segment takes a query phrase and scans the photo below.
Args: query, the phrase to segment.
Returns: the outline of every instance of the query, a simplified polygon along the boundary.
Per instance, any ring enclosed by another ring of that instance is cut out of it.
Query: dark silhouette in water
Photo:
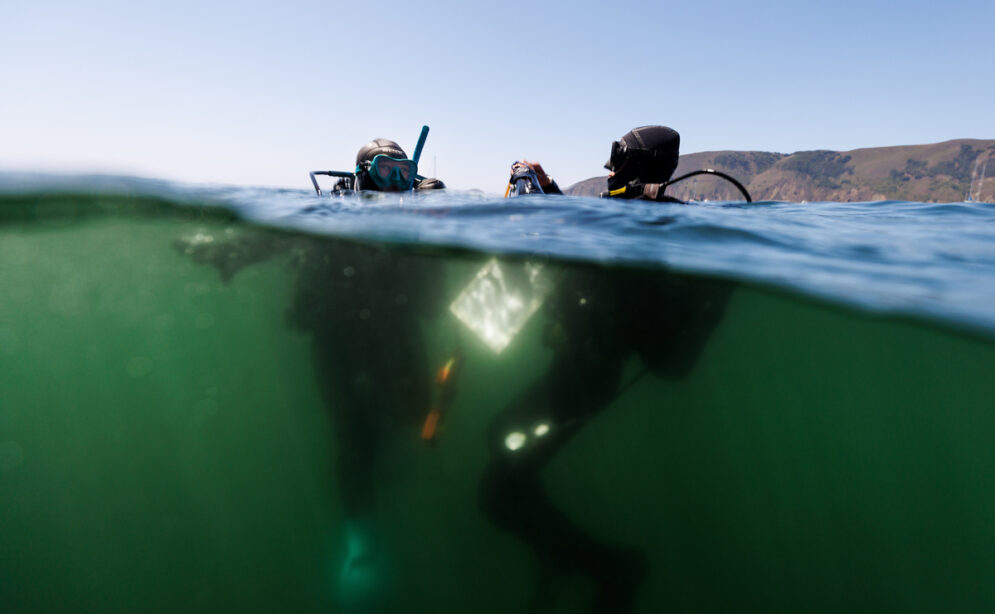
[[[486,435],[491,458],[484,472],[479,493],[482,510],[496,524],[520,536],[539,556],[543,580],[531,608],[537,612],[548,610],[553,599],[548,582],[553,574],[574,569],[594,579],[599,587],[593,610],[600,613],[633,612],[638,591],[648,564],[641,550],[608,545],[580,529],[551,501],[542,482],[541,471],[563,446],[595,415],[610,405],[620,393],[622,369],[631,357],[639,356],[646,370],[662,378],[679,379],[689,374],[710,334],[722,317],[731,286],[712,281],[651,270],[603,269],[590,267],[569,269],[557,282],[554,292],[544,306],[550,322],[544,341],[555,353],[550,367],[493,420]],[[672,174],[678,159],[679,134],[660,125],[634,129],[613,145],[609,167],[613,172],[608,186],[624,197],[679,203],[663,194],[663,189],[644,190],[649,182],[665,182]],[[539,163],[524,163],[541,169]]]
[[[433,382],[421,323],[443,311],[441,260],[382,247],[261,232],[223,243],[177,244],[195,260],[217,267],[226,283],[244,266],[290,251],[292,267],[296,269],[296,280],[287,314],[287,324],[310,335],[316,381],[331,419],[335,437],[335,470],[341,503],[346,515],[346,559],[341,572],[341,588],[346,600],[367,600],[374,589],[384,561],[377,551],[374,519],[377,485],[384,474],[396,473],[397,468],[383,468],[384,444],[399,431],[415,434],[430,406]]]
[[[575,526],[549,499],[540,472],[553,457],[595,415],[610,405],[619,393],[623,368],[629,357],[638,356],[649,371],[662,378],[681,379],[689,373],[722,314],[731,288],[717,282],[658,272],[597,269],[573,269],[558,280],[556,293],[545,303],[550,322],[545,338],[555,355],[549,368],[491,422],[486,436],[491,455],[480,486],[480,506],[493,522],[523,538],[537,553],[545,574],[576,569],[596,580],[599,586],[597,612],[630,612],[647,563],[641,552],[605,544]],[[551,595],[541,593],[533,607],[540,612]]]
[[[599,588],[595,609],[600,612],[631,612],[648,562],[640,550],[607,545],[576,527],[549,499],[539,475],[548,461],[596,414],[611,404],[619,392],[622,369],[631,357],[638,356],[649,371],[661,377],[680,378],[688,373],[721,315],[729,292],[726,286],[665,272],[588,268],[572,268],[561,274],[545,309],[551,323],[544,339],[555,354],[551,366],[492,421],[486,437],[491,454],[480,488],[481,507],[494,523],[517,534],[536,550],[546,573],[575,569],[595,579]],[[291,325],[311,334],[316,378],[335,425],[338,481],[347,520],[347,553],[340,580],[343,594],[353,588],[363,601],[376,591],[378,558],[370,525],[374,505],[377,469],[388,436],[420,422],[431,402],[432,385],[421,322],[442,310],[441,261],[364,245],[269,236],[261,242],[216,246],[223,256],[208,258],[228,279],[243,264],[258,261],[275,252],[293,248],[299,275],[288,314]],[[634,160],[621,165],[629,197],[650,198],[639,178],[661,163],[670,169],[652,174],[654,181],[671,172],[677,155],[653,156],[640,149],[662,134],[666,146],[675,146],[676,132],[641,130],[639,146],[613,147]],[[532,606],[543,610],[552,595],[542,589]],[[662,200],[662,190],[651,197]]]
[[[355,244],[326,243],[320,248],[311,248],[301,260],[293,301],[288,313],[289,323],[311,335],[316,378],[336,429],[337,474],[344,508],[351,519],[366,516],[371,512],[374,483],[373,475],[384,437],[400,428],[419,426],[430,404],[432,379],[420,322],[442,311],[440,262],[391,250]]]
[[[346,516],[346,558],[339,577],[342,606],[358,605],[361,609],[384,607],[373,603],[389,596],[377,589],[386,572],[374,530],[375,497],[386,441],[396,433],[419,426],[430,406],[433,382],[421,326],[424,319],[441,312],[442,261],[384,247],[263,232],[227,242],[180,242],[177,246],[195,260],[216,266],[226,284],[242,267],[291,250],[293,266],[297,268],[296,284],[287,314],[288,324],[312,336],[312,353],[316,380],[335,429],[335,467],[341,502]],[[354,184],[359,190],[377,192],[443,189],[442,181],[414,176],[414,165],[396,142],[377,138],[358,150]],[[383,177],[371,175],[382,161],[397,166],[382,171]],[[406,182],[400,171],[408,172]]]

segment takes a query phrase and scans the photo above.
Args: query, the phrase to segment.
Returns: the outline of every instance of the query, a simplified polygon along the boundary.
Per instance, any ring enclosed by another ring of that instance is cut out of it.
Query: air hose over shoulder
[[[660,184],[645,184],[639,194],[632,194],[629,186],[624,186],[616,190],[602,193],[601,197],[612,197],[629,195],[634,196],[639,196],[643,194],[652,194],[652,199],[656,200],[663,195],[665,188],[676,183],[697,175],[706,174],[715,175],[732,183],[744,197],[747,203],[752,203],[752,199],[746,188],[737,180],[731,176],[723,172],[712,169],[704,169],[690,172]]]
[[[744,197],[746,202],[752,203],[752,198],[747,190],[738,180],[723,172],[712,169],[703,169],[688,173],[676,178],[670,180],[661,185],[665,187],[694,176],[704,174],[708,174],[715,175],[732,183],[740,192]]]

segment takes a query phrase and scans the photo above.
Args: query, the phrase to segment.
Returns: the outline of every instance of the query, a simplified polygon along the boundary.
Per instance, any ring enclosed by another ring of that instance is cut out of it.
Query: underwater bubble
[[[193,246],[213,243],[215,240],[214,236],[204,231],[198,231],[197,233],[187,239],[188,243]]]
[[[515,451],[521,448],[525,445],[527,437],[524,433],[516,431],[507,435],[504,442],[506,447],[511,451]]]

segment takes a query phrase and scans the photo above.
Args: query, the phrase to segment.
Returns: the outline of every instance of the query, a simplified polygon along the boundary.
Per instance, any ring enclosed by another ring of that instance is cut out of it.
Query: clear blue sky
[[[307,187],[308,169],[351,170],[356,149],[375,136],[395,139],[411,153],[422,123],[432,127],[422,162],[423,173],[437,172],[451,187],[502,191],[513,159],[538,159],[564,185],[601,173],[611,142],[636,125],[667,124],[682,133],[682,152],[731,149],[785,152],[926,143],[965,137],[995,139],[995,80],[991,40],[995,32],[995,1],[969,0],[954,3],[861,1],[811,2],[589,2],[477,3],[450,2],[174,1],[162,3],[107,0],[5,2],[0,13],[0,170],[109,171],[184,181]]]

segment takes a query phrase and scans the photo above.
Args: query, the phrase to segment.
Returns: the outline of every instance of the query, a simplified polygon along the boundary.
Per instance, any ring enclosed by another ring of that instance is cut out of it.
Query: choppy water
[[[648,566],[636,596],[637,611],[987,611],[995,607],[995,412],[990,383],[995,367],[995,205],[980,203],[703,203],[691,207],[560,197],[508,201],[473,192],[338,202],[291,190],[194,188],[134,179],[3,176],[0,190],[0,612],[113,611],[525,611],[538,587],[547,587],[545,611],[581,611],[597,599],[599,585],[587,574],[552,564],[553,582],[542,583],[535,545],[496,525],[481,504],[487,468],[502,451],[487,447],[495,426],[555,360],[559,300],[578,288],[603,312],[569,333],[599,339],[617,330],[645,329],[649,347],[681,344],[657,324],[674,316],[652,291],[645,303],[660,319],[620,299],[631,283],[721,297],[722,316],[701,330],[698,360],[675,376],[632,379],[643,370],[639,355],[622,353],[623,382],[636,382],[583,419],[584,427],[535,472],[511,475],[542,482],[552,502],[589,537],[645,555]],[[437,445],[419,440],[420,416],[393,415],[378,422],[373,497],[363,515],[363,531],[378,543],[374,599],[349,595],[341,571],[356,530],[340,476],[350,457],[349,422],[336,408],[356,403],[398,407],[419,395],[456,346],[464,351],[464,366]],[[488,349],[445,308],[494,253],[511,268],[538,261],[557,283],[546,302],[501,355]],[[527,492],[510,483],[489,493],[532,503]]]

